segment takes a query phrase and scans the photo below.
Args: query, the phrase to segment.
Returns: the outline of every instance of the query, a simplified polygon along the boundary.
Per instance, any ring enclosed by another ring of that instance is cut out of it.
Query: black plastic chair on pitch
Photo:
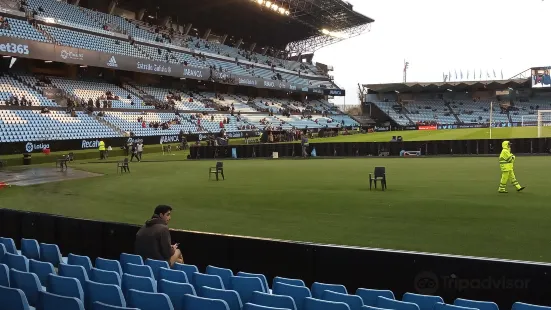
[[[375,189],[377,188],[377,182],[380,181],[383,192],[387,187],[386,176],[386,171],[385,167],[375,167],[374,173],[373,174],[371,173],[369,174],[369,178],[370,190],[372,189],[372,185],[374,185]]]
[[[117,164],[117,174],[120,170],[121,175],[124,172],[130,172],[129,163],[128,157],[127,159],[126,157],[123,161],[119,161]]]
[[[209,180],[211,179],[211,175],[214,174],[216,175],[216,179],[218,182],[219,178],[219,173],[222,177],[224,181],[225,179],[224,175],[223,162],[217,162],[216,167],[210,167],[209,170]]]

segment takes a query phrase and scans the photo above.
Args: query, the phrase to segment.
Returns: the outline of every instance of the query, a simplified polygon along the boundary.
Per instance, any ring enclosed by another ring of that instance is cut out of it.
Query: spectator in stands
[[[182,254],[177,244],[171,245],[171,239],[170,232],[168,228],[168,224],[171,218],[172,207],[165,205],[160,205],[155,208],[153,216],[140,229],[136,235],[135,246],[135,254],[142,256],[145,259],[149,258],[151,259],[168,261],[171,267],[176,262],[183,263],[183,259]]]

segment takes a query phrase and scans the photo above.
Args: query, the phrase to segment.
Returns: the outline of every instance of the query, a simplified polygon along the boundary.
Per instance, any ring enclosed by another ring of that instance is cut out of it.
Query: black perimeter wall
[[[503,309],[510,309],[513,302],[519,301],[543,305],[551,305],[551,265],[519,262],[514,262],[388,251],[360,248],[351,248],[303,243],[277,241],[179,231],[172,231],[172,241],[181,243],[186,264],[197,264],[202,272],[208,264],[229,268],[235,272],[242,271],[265,274],[270,282],[274,276],[280,276],[303,279],[309,287],[313,281],[344,284],[351,294],[359,287],[392,290],[399,300],[405,292],[439,295],[448,303],[453,303],[455,298],[463,298],[494,301]],[[73,253],[90,256],[93,261],[97,257],[117,259],[121,252],[133,253],[133,245],[138,226],[70,218],[52,215],[0,209],[0,235],[13,238],[20,247],[20,238],[33,238],[41,242],[58,244],[64,256]],[[37,203],[41,203],[38,196]]]

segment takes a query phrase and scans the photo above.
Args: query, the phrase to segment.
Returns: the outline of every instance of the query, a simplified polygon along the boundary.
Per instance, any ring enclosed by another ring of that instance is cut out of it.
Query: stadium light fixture
[[[272,3],[271,9],[277,12],[279,8],[279,6],[278,5],[274,3],[273,5]]]
[[[270,8],[272,4],[272,2],[268,0],[268,1],[265,2],[265,6],[268,8]]]
[[[256,0],[256,2],[260,5],[262,5],[264,2],[264,0]]]
[[[45,63],[51,63],[54,61],[49,60],[45,60]]]
[[[397,90],[395,90],[395,93],[399,94],[400,92]]]
[[[278,11],[279,11],[280,14],[284,15],[286,11],[283,7],[279,7]]]
[[[447,91],[452,92],[452,90],[451,89],[447,89]]]

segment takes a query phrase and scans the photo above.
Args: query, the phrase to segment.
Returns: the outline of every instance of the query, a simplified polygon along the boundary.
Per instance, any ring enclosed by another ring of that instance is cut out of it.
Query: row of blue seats
[[[45,292],[68,298],[75,298],[92,310],[99,301],[114,306],[133,306],[132,297],[153,294],[148,297],[167,305],[162,309],[191,310],[186,305],[187,300],[198,299],[205,302],[222,301],[226,304],[219,304],[222,310],[241,310],[253,307],[268,307],[291,310],[378,310],[382,309],[403,310],[499,310],[496,304],[491,302],[460,299],[455,300],[454,305],[446,305],[441,297],[406,293],[400,301],[395,299],[393,292],[388,290],[358,289],[355,295],[349,295],[345,286],[334,284],[314,283],[311,288],[306,287],[303,280],[274,277],[271,290],[264,275],[239,272],[235,275],[230,269],[208,266],[203,275],[195,265],[177,264],[171,270],[166,261],[146,260],[145,264],[140,256],[122,253],[119,261],[97,258],[93,267],[89,257],[69,254],[67,258],[62,258],[57,247],[57,261],[59,276],[55,272],[53,262],[43,262],[36,260],[49,246],[39,245],[36,240],[23,239],[21,243],[21,251],[16,250],[14,241],[3,237],[0,241],[0,256],[4,250],[4,261],[7,265],[0,265],[0,285],[6,288],[11,286],[24,292],[31,305],[41,306],[41,297]],[[513,310],[551,310],[550,308],[520,303],[515,303]]]

